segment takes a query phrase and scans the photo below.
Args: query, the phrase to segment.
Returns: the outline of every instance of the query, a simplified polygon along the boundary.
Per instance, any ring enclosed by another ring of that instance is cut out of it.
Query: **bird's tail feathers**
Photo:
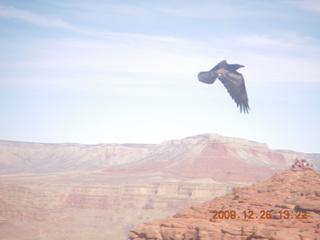
[[[210,84],[214,83],[215,79],[216,81],[217,75],[211,72],[200,72],[198,75],[199,82],[200,81],[204,83]]]

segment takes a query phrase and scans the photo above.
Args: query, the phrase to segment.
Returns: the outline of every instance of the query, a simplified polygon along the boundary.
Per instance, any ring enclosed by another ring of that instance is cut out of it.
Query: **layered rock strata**
[[[209,240],[216,239],[231,240],[258,239],[281,240],[320,240],[320,174],[315,171],[311,168],[295,168],[275,175],[269,179],[258,182],[250,186],[233,189],[233,192],[201,204],[193,205],[192,207],[178,211],[173,217],[169,218],[156,220],[134,227],[129,233],[129,239],[134,240],[180,240],[184,239],[193,240]]]

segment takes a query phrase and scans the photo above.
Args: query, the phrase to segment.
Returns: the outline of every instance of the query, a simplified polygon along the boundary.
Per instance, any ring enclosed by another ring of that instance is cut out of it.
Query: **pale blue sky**
[[[159,143],[166,140],[206,133],[215,133],[226,136],[243,138],[266,143],[272,148],[320,153],[320,0],[278,0],[264,1],[248,0],[214,1],[210,0],[190,1],[183,0],[139,1],[31,0],[27,1],[0,0],[0,140],[56,143],[71,142],[92,144],[101,143]],[[239,70],[245,77],[251,112],[246,115],[241,113],[219,80],[211,86],[200,83],[197,79],[198,72],[208,70],[225,58],[230,63],[238,63],[246,66]]]

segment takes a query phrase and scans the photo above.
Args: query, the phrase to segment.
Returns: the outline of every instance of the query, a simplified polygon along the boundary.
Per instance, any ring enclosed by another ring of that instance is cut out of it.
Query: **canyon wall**
[[[158,182],[137,181],[125,182],[114,181],[109,178],[104,180],[103,177],[97,177],[96,181],[84,182],[74,182],[69,179],[61,178],[58,182],[56,174],[53,181],[47,178],[46,181],[29,176],[27,183],[23,183],[23,177],[16,176],[9,179],[1,178],[0,191],[0,239],[23,239],[27,236],[34,239],[125,239],[130,228],[137,224],[156,218],[167,217],[174,213],[177,209],[201,202],[223,194],[231,190],[234,184],[224,184],[205,179],[199,183],[190,181]],[[9,232],[7,226],[14,227],[15,231]],[[2,229],[7,232],[5,236]]]

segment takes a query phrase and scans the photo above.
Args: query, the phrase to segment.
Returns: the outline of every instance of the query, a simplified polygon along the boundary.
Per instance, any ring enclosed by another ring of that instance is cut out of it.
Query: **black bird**
[[[213,84],[217,77],[221,81],[229,93],[236,103],[238,108],[240,105],[240,112],[248,113],[249,109],[248,100],[244,79],[242,75],[235,70],[245,66],[238,64],[229,64],[224,60],[207,72],[199,72],[198,77],[199,81],[209,84]]]

